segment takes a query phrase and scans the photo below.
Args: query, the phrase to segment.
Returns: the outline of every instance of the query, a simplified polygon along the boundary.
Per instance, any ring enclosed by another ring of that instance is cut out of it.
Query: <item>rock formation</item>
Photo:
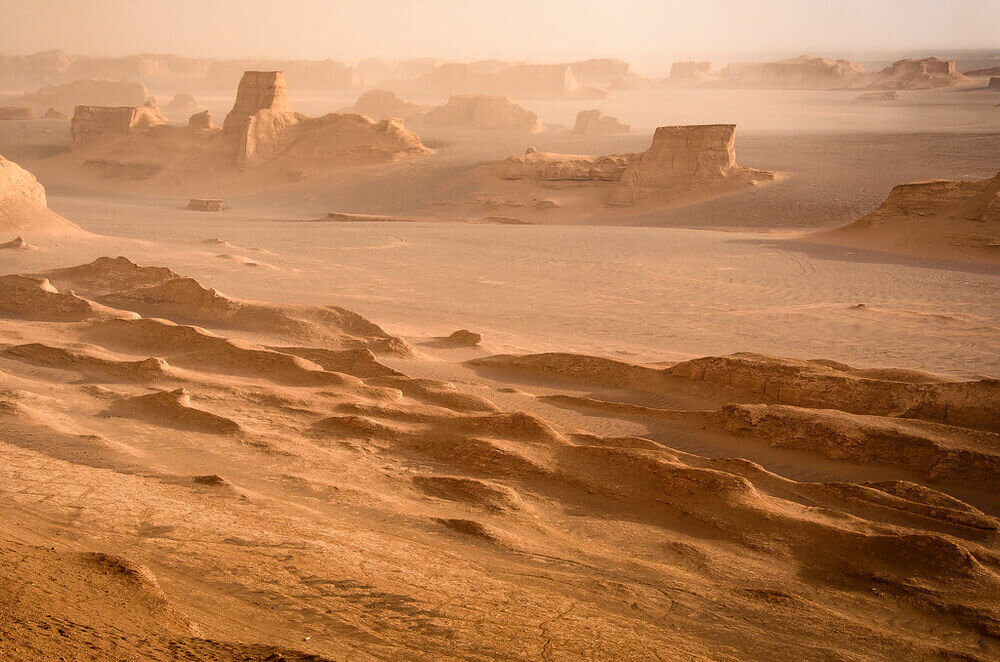
[[[263,110],[278,113],[289,112],[288,92],[284,74],[279,71],[245,71],[240,81],[237,91],[236,100],[233,107],[226,117],[223,124],[223,133],[229,135],[239,135],[244,133],[253,115]]]
[[[393,92],[382,89],[372,89],[361,95],[354,104],[344,112],[357,113],[376,120],[398,118],[407,119],[415,116],[427,110],[423,106],[402,100]]]
[[[735,125],[720,124],[716,125],[670,126],[656,128],[650,148],[633,161],[623,175],[619,185],[612,197],[612,204],[632,204],[652,192],[683,189],[730,180],[742,180],[748,184],[773,179],[773,173],[738,166],[735,157]]]
[[[629,63],[621,60],[605,58],[596,58],[582,61],[573,62],[568,65],[577,83],[584,85],[607,87],[620,81],[629,79],[632,74]]]
[[[559,181],[598,182],[619,182],[626,169],[638,156],[633,154],[616,154],[604,156],[596,156],[539,152],[530,147],[523,155],[510,157],[498,163],[495,171],[498,178],[505,180],[534,180],[554,182]]]
[[[706,190],[721,191],[773,180],[774,173],[739,166],[734,155],[735,125],[662,126],[655,131],[650,149],[640,154],[615,154],[599,156],[542,152],[530,148],[521,156],[512,156],[493,165],[493,173],[501,180],[535,180],[539,182],[570,182],[612,185],[607,204],[614,206],[631,205],[650,197],[670,200]]]
[[[965,75],[969,77],[987,77],[1000,76],[1000,66],[993,67],[985,68],[965,72]]]
[[[175,94],[171,101],[162,109],[168,117],[188,117],[197,112],[202,108],[194,97],[188,93],[180,92]]]
[[[144,132],[152,127],[165,124],[167,120],[158,109],[150,106],[126,106],[120,107],[76,106],[71,123],[71,142],[73,149],[77,149],[89,142],[117,136],[125,136]]]
[[[680,83],[701,82],[710,78],[711,62],[704,62],[687,61],[683,62],[674,62],[672,65],[669,81],[673,83]]]
[[[944,258],[969,257],[991,262],[1000,262],[1000,174],[990,179],[971,181],[940,180],[905,184],[894,187],[884,202],[874,211],[843,227],[810,236],[820,241],[852,245],[891,252]]]
[[[29,120],[37,118],[32,108],[16,106],[0,106],[0,120]]]
[[[919,59],[905,59],[897,61],[876,74],[869,87],[880,89],[927,89],[952,86],[970,82],[969,78],[956,70],[955,61],[944,61],[934,57]]]
[[[614,134],[627,133],[631,130],[630,126],[621,122],[616,117],[605,116],[598,110],[582,110],[577,115],[573,133],[581,135],[609,135]]]
[[[47,233],[79,231],[76,225],[48,210],[45,189],[31,173],[0,155],[0,231],[13,233],[38,232]]]
[[[243,170],[278,160],[297,171],[304,165],[323,167],[353,163],[383,162],[430,153],[417,136],[403,128],[400,121],[376,122],[356,114],[334,114],[313,118],[290,111],[286,85],[282,72],[247,71],[241,82],[233,108],[228,114],[221,130],[213,124],[207,111],[192,115],[186,127],[170,126],[157,108],[148,106],[111,108],[77,107],[71,128],[73,149],[86,157],[85,163],[103,168],[106,176],[126,175],[133,179],[147,179],[164,170],[175,169],[190,173],[206,170],[217,171],[231,165]]]
[[[143,83],[108,80],[77,80],[69,83],[46,86],[32,93],[26,93],[23,98],[23,103],[40,111],[50,107],[62,112],[70,112],[77,106],[142,106],[150,96]]]
[[[435,108],[420,118],[420,122],[432,126],[511,131],[531,133],[537,133],[543,128],[536,114],[505,97],[480,95],[453,95],[446,104]]]
[[[988,88],[995,90],[1000,90],[1000,76],[993,76],[989,78]]]
[[[214,131],[220,129],[219,127],[212,122],[210,113],[206,110],[191,115],[188,120],[188,128],[194,131]]]

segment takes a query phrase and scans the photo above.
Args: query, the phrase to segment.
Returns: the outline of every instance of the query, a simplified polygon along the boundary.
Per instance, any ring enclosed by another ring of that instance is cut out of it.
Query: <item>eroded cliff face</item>
[[[775,177],[771,172],[738,166],[735,155],[735,124],[719,124],[659,127],[654,134],[650,148],[636,159],[624,173],[619,185],[612,195],[611,205],[633,204],[652,194],[695,189],[725,182],[753,184],[759,181],[769,181]]]
[[[615,154],[603,156],[596,156],[539,152],[530,147],[523,155],[510,157],[497,164],[496,173],[501,180],[521,180],[593,182],[619,182],[628,165],[639,156],[635,154]]]
[[[239,135],[243,133],[255,113],[265,110],[277,113],[290,111],[286,81],[283,73],[279,71],[245,71],[238,86],[236,99],[233,107],[224,120],[223,131],[225,135]]]

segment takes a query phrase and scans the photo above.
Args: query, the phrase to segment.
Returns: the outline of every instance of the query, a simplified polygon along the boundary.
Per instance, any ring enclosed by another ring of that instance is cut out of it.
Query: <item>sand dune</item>
[[[874,211],[841,228],[807,235],[807,240],[881,251],[941,259],[974,260],[992,264],[1000,262],[1000,174],[990,179],[975,181],[951,181],[941,180],[900,185],[895,187],[883,203]]]

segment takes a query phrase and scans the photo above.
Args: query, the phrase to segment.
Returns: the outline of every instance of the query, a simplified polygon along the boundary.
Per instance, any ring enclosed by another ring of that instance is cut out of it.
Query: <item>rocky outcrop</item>
[[[944,61],[934,57],[919,59],[904,59],[896,62],[877,73],[871,83],[869,87],[880,89],[927,89],[954,86],[970,82],[970,78],[956,71],[955,61]]]
[[[53,108],[61,112],[71,112],[77,106],[142,106],[150,96],[146,88],[142,83],[111,80],[78,80],[66,83],[46,86],[32,93],[26,93],[23,98],[23,103],[40,111],[46,108]]]
[[[520,180],[598,182],[619,182],[630,163],[636,159],[638,155],[630,154],[618,154],[603,156],[595,156],[538,152],[530,147],[523,155],[510,157],[498,163],[496,167],[496,175],[502,180]]]
[[[1000,76],[992,76],[989,80],[988,86],[987,87],[992,90],[1000,90]]]
[[[420,123],[432,126],[509,131],[531,133],[539,132],[543,128],[537,115],[505,97],[480,95],[453,95],[446,104],[435,108],[420,118]]]
[[[735,124],[660,127],[655,131],[650,148],[633,161],[623,175],[619,185],[612,197],[612,204],[633,204],[655,190],[665,191],[689,188],[701,184],[734,180],[742,180],[747,183],[773,179],[773,173],[737,166],[735,154]]]
[[[674,62],[672,65],[669,81],[673,83],[680,83],[701,82],[710,78],[711,66],[711,62],[705,62],[685,61],[683,62]]]
[[[201,132],[208,131],[217,131],[220,127],[212,122],[210,113],[206,110],[191,115],[188,120],[188,128],[193,131],[197,131]]]
[[[94,141],[144,132],[152,127],[165,124],[167,120],[157,108],[147,106],[104,107],[100,106],[76,106],[71,123],[71,143],[74,150]]]
[[[605,116],[598,110],[581,110],[577,115],[573,133],[581,135],[610,135],[614,134],[627,133],[631,130],[630,126],[621,122],[616,117]]]
[[[0,106],[0,120],[30,120],[36,118],[36,114],[31,108],[16,106]]]
[[[357,99],[354,105],[345,111],[360,114],[378,120],[396,118],[408,119],[424,112],[425,107],[400,99],[394,92],[382,89],[374,89],[366,92]]]

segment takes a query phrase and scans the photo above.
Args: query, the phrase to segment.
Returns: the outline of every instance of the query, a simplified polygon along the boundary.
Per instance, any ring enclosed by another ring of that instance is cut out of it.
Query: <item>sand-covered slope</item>
[[[357,344],[390,338],[371,322],[324,308],[251,303],[227,296],[169,270],[106,257],[87,265],[5,277],[2,282],[35,283],[43,292],[18,314],[0,311],[0,559],[0,652],[13,659],[168,659],[249,660],[395,659],[616,660],[994,659],[1000,650],[1000,548],[998,544],[997,382],[959,382],[912,371],[858,369],[830,362],[734,354],[654,367],[570,354],[488,357],[455,366],[446,347],[434,361],[391,354],[377,356]]]
[[[1000,262],[1000,174],[993,178],[975,181],[934,180],[896,186],[878,209],[841,228],[808,236],[809,240],[887,252],[942,259],[969,259],[993,263]]]
[[[50,234],[83,233],[77,226],[48,209],[44,188],[30,172],[0,155],[0,238],[3,244],[13,240],[13,236],[8,237],[4,235],[25,234]],[[11,243],[10,249],[18,247]]]

